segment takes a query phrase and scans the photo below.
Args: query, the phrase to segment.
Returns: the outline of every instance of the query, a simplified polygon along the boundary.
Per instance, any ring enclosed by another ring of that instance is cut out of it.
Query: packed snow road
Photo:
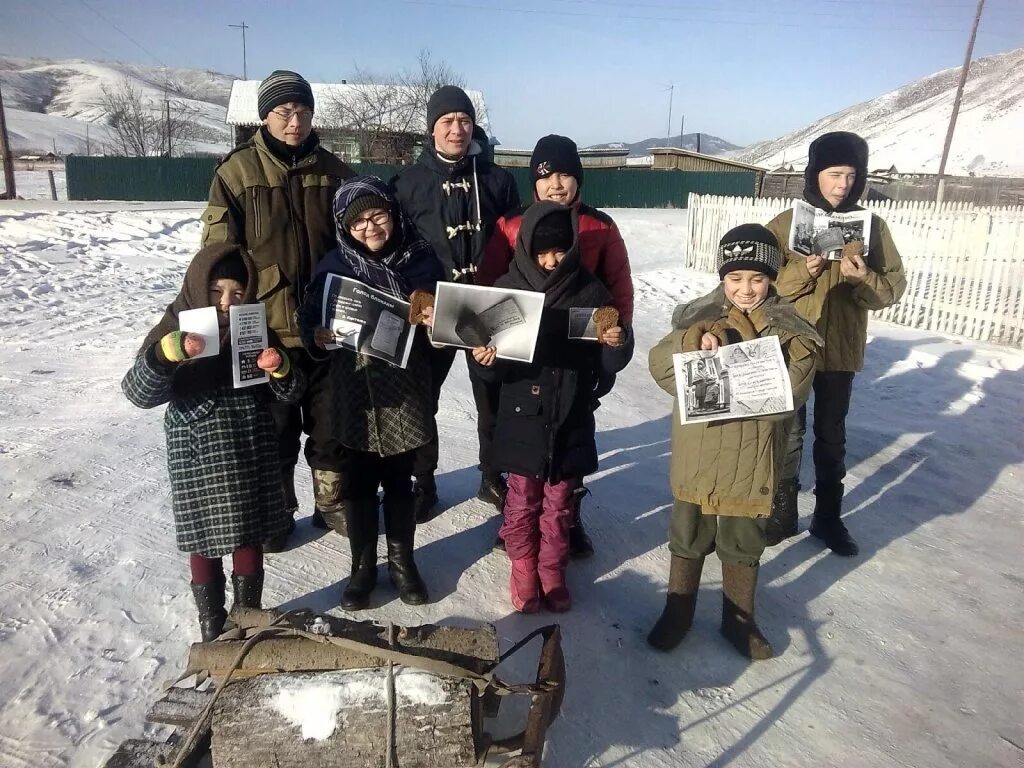
[[[750,665],[719,637],[720,583],[717,559],[709,559],[693,632],[675,653],[655,654],[643,640],[663,604],[667,567],[669,401],[646,375],[646,350],[667,331],[672,306],[711,288],[714,278],[676,268],[685,240],[685,211],[613,211],[630,248],[637,292],[637,356],[598,412],[602,469],[590,480],[585,512],[598,554],[569,568],[575,608],[562,618],[568,666],[568,698],[548,741],[546,766],[818,766],[913,767],[1019,766],[1024,756],[1021,694],[1024,689],[1024,570],[1020,559],[1024,495],[1024,354],[875,323],[866,368],[857,380],[849,428],[848,524],[862,546],[862,556],[848,560],[827,555],[805,534],[765,554],[758,622],[780,653],[774,661]],[[144,730],[143,713],[163,682],[176,676],[197,633],[184,556],[174,550],[160,413],[135,410],[122,396],[118,384],[143,335],[175,292],[199,236],[198,207],[0,203],[0,649],[0,767],[99,766],[121,740]],[[447,511],[420,529],[418,561],[436,602],[409,608],[383,585],[365,616],[403,623],[490,621],[506,645],[552,617],[514,615],[507,599],[508,561],[489,551],[498,521],[472,497],[476,487],[474,403],[463,368],[447,385],[440,418],[445,451],[438,484]],[[266,602],[333,610],[349,567],[344,540],[314,530],[302,519],[296,549],[268,557]],[[309,514],[310,485],[304,474],[300,493]],[[805,527],[814,496],[800,498]]]

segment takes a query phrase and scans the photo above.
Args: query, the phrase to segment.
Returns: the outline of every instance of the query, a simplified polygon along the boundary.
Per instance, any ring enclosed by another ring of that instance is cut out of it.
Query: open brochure
[[[866,255],[871,235],[871,213],[867,211],[856,211],[845,213],[828,213],[799,200],[794,202],[793,213],[788,246],[790,250],[805,255],[820,254],[831,260],[840,260],[844,244],[856,241],[862,242]]]
[[[431,340],[434,344],[466,348],[493,346],[499,358],[532,363],[544,305],[544,293],[448,283],[438,283]]]
[[[235,389],[268,382],[270,376],[258,367],[257,358],[268,345],[265,304],[250,304],[231,306],[229,310],[233,380]]]
[[[596,319],[597,308],[591,308],[571,307],[569,311],[569,323],[568,338],[585,340],[598,341],[599,337]]]
[[[792,411],[794,406],[790,380],[778,337],[770,336],[720,347],[715,353],[700,351],[675,354],[673,358],[681,423],[685,424],[764,416]]]
[[[336,344],[328,345],[328,349],[345,348],[383,360],[400,368],[406,368],[415,335],[415,328],[408,323],[410,304],[390,294],[371,287],[356,280],[334,274],[328,274],[323,293],[322,325],[335,333]]]

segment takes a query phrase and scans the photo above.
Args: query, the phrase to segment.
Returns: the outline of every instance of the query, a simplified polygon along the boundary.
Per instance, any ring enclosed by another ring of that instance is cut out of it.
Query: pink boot
[[[512,604],[516,611],[523,613],[536,613],[540,608],[540,586],[537,571],[537,559],[529,557],[511,560],[510,595]]]
[[[541,588],[544,600],[549,610],[556,613],[562,613],[570,610],[572,603],[571,596],[565,583],[564,570],[546,574],[541,579]]]

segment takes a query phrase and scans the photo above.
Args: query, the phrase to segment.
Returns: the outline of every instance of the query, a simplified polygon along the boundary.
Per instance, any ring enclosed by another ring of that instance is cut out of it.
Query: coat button
[[[767,487],[762,486],[760,489],[760,493],[763,495],[767,495],[770,493],[770,489]]]
[[[521,411],[521,407],[517,406],[515,408],[515,412],[518,413],[522,412]]]

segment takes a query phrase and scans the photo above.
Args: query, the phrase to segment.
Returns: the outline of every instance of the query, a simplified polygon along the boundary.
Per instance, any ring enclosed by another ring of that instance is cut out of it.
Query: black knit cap
[[[568,137],[553,134],[542,137],[537,143],[530,158],[530,168],[532,176],[534,182],[555,173],[565,173],[575,178],[580,187],[583,182],[583,168],[576,143]]]
[[[475,125],[476,121],[475,107],[469,97],[463,89],[452,85],[446,85],[437,89],[430,97],[427,104],[427,129],[428,133],[432,132],[435,124],[440,117],[450,113],[461,112],[467,114]]]
[[[236,251],[229,254],[215,263],[211,268],[208,279],[211,283],[221,279],[229,279],[237,281],[241,286],[247,286],[249,278],[248,269],[239,252]]]
[[[781,255],[776,237],[764,226],[757,224],[744,224],[729,230],[721,240],[718,251],[717,264],[719,275],[722,279],[730,272],[738,270],[752,270],[766,274],[773,280],[777,277],[781,264]]]
[[[306,105],[312,110],[314,109],[314,99],[311,86],[302,76],[295,72],[286,70],[276,70],[261,82],[258,91],[257,102],[259,118],[265,120],[270,111],[282,104],[294,102]]]
[[[553,211],[539,220],[533,232],[533,238],[530,247],[532,257],[551,250],[567,251],[572,247],[574,237],[569,209]]]
[[[382,209],[390,213],[391,208],[388,202],[379,196],[372,194],[364,194],[353,199],[346,208],[342,220],[342,225],[346,230],[350,229],[351,225],[360,214],[372,209]]]

